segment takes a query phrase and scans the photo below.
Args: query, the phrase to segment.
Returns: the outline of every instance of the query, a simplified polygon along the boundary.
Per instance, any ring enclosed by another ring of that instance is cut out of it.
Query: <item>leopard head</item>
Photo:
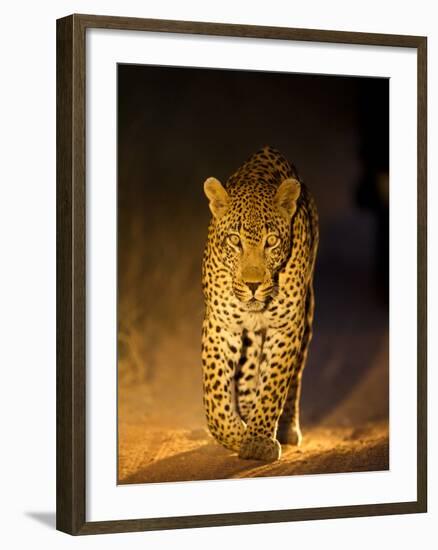
[[[213,216],[215,247],[218,259],[230,276],[232,292],[247,311],[262,311],[270,300],[278,293],[278,273],[290,257],[291,245],[291,221],[296,209],[301,190],[300,182],[293,178],[287,178],[279,186],[257,183],[250,185],[233,185],[226,189],[216,178],[210,177],[204,182],[204,190],[209,202],[209,206]]]

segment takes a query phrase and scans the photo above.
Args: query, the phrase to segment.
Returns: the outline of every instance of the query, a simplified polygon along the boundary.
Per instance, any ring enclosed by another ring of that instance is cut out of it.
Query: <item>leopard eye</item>
[[[274,234],[269,234],[266,240],[266,246],[271,247],[273,247],[279,244],[280,240],[278,236]]]
[[[234,246],[240,246],[240,237],[236,234],[229,234],[227,237],[228,242]]]

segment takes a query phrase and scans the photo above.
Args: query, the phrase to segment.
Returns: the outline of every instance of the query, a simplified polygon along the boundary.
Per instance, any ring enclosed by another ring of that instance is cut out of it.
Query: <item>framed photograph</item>
[[[426,512],[427,507],[426,274],[427,59],[426,37],[80,15],[72,15],[57,21],[57,529],[73,535]]]

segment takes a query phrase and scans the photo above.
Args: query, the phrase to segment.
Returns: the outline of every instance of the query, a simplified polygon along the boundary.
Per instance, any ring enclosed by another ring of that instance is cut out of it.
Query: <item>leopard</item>
[[[292,164],[278,150],[266,145],[251,156],[232,174],[224,186],[216,177],[208,177],[203,184],[211,215],[202,262],[202,286],[205,306],[201,342],[203,402],[208,430],[217,442],[240,458],[271,462],[281,459],[282,445],[300,445],[302,440],[300,424],[300,401],[303,371],[312,337],[315,303],[313,282],[319,239],[319,223],[315,200]]]

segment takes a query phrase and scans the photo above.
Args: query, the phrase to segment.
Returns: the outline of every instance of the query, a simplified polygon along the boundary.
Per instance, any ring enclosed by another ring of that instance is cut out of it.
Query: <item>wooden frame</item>
[[[427,320],[427,233],[427,41],[426,37],[268,27],[82,15],[73,15],[57,20],[57,529],[74,535],[228,525],[425,512],[427,508],[427,336],[426,332]],[[101,28],[210,35],[388,46],[413,48],[417,50],[418,72],[417,76],[418,94],[418,315],[417,474],[417,501],[408,502],[271,511],[112,521],[86,522],[86,492],[85,449],[86,441],[85,418],[85,333],[86,304],[85,287],[86,260],[85,239],[85,34],[87,28]]]

